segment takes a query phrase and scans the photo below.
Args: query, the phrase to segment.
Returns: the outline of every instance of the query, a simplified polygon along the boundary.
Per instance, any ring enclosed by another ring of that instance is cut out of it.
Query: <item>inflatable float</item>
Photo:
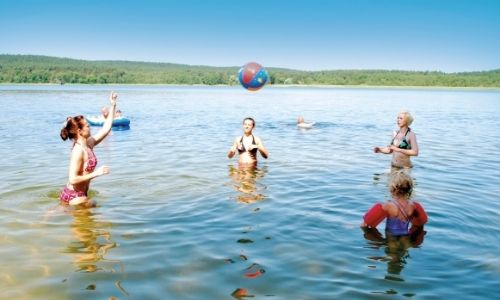
[[[105,120],[103,117],[99,116],[87,116],[86,118],[88,123],[93,126],[103,126]],[[124,117],[118,117],[113,120],[112,126],[115,127],[126,127],[130,126],[130,121],[128,118]]]
[[[376,203],[364,216],[364,223],[370,227],[374,228],[386,218],[387,214],[383,207],[381,203]],[[423,226],[428,221],[428,217],[424,209],[420,203],[413,201],[414,207],[414,211],[411,217],[411,221],[412,225],[419,226]]]

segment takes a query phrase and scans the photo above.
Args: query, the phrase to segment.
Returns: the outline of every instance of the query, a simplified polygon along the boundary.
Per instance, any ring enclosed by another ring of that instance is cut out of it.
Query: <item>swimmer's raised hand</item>
[[[110,95],[110,99],[109,97],[111,105],[116,105],[118,96],[117,93],[113,92]]]

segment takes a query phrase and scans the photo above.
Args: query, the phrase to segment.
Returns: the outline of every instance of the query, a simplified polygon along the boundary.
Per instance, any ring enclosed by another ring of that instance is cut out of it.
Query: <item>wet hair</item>
[[[391,175],[389,186],[389,190],[392,195],[398,196],[402,196],[408,198],[410,198],[411,195],[413,190],[413,181],[410,175],[409,175],[404,171],[398,171]]]
[[[83,128],[85,125],[85,118],[82,114],[74,117],[67,117],[66,121],[63,125],[63,127],[61,130],[60,135],[61,137],[64,141],[68,139],[75,139],[78,135],[78,130]]]
[[[401,114],[404,115],[404,118],[406,122],[406,125],[409,126],[411,125],[414,119],[410,113],[409,111],[402,111],[397,115]]]
[[[252,128],[255,128],[255,120],[254,119],[250,117],[246,117],[243,121],[243,125],[246,120],[250,120],[252,122],[253,126]]]

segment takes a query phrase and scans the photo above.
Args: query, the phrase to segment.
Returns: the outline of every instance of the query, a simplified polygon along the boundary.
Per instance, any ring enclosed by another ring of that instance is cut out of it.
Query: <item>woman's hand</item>
[[[237,150],[241,151],[243,150],[243,146],[241,142],[239,141],[237,141],[236,144],[235,152]]]
[[[235,141],[234,141],[232,146],[228,152],[227,156],[228,156],[229,160],[230,159],[236,154],[236,150],[239,149],[240,146],[238,141],[236,138]]]
[[[398,147],[393,145],[392,144],[389,148],[390,153],[395,152],[402,152],[399,150],[402,150]]]
[[[266,159],[268,158],[269,154],[267,150],[263,144],[260,138],[257,137],[255,140],[255,144],[257,145],[253,145],[251,149],[253,149],[257,148],[261,155]]]
[[[390,154],[394,151],[390,148],[393,146],[388,146],[386,147],[381,148],[379,147],[374,147],[373,150],[374,153],[379,153]]]
[[[100,166],[102,167],[98,168],[96,172],[97,176],[101,176],[107,174],[109,174],[109,167],[107,166]]]
[[[99,131],[98,133],[91,137],[92,138],[86,142],[93,147],[97,145],[110,133],[112,126],[113,121],[115,117],[116,107],[118,95],[114,92],[111,92],[110,96],[109,97],[110,105],[109,112],[106,118],[102,127]]]

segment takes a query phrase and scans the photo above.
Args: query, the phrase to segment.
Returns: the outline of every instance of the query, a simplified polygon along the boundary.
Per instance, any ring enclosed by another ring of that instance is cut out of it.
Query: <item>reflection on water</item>
[[[109,223],[100,221],[96,221],[94,214],[91,209],[75,209],[70,211],[74,219],[70,227],[72,233],[75,238],[67,247],[65,252],[73,255],[74,263],[76,267],[76,271],[86,272],[107,271],[114,271],[111,265],[109,269],[98,262],[103,261],[113,263],[121,262],[106,260],[105,257],[109,250],[116,247],[116,243],[112,241],[110,232],[105,229],[113,226]]]
[[[255,297],[255,295],[249,294],[248,290],[244,288],[238,288],[232,292],[231,296],[236,299],[241,300],[245,299],[246,298],[251,298]]]
[[[260,169],[258,167],[250,166],[240,166],[236,167],[232,165],[229,165],[229,176],[231,180],[231,183],[238,192],[241,192],[235,198],[240,202],[247,203],[253,203],[262,200],[266,198],[264,191],[268,188],[258,181],[263,178],[267,172],[267,166]]]
[[[368,241],[368,245],[370,248],[377,249],[383,247],[386,255],[385,257],[373,256],[367,257],[371,260],[387,262],[387,274],[385,275],[385,279],[395,281],[404,281],[400,274],[410,258],[409,249],[419,247],[423,242],[426,232],[423,227],[413,226],[410,230],[410,235],[406,236],[393,236],[387,233],[385,239],[383,236],[376,228],[364,228],[364,238]]]
[[[413,183],[415,188],[417,185],[417,180],[412,174],[412,168],[401,168],[392,166],[391,165],[389,170],[388,168],[386,172],[376,173],[373,174],[373,184],[385,183],[387,187],[388,187],[390,181],[392,176],[396,173],[403,171],[411,177],[412,177]],[[381,179],[385,179],[385,182],[383,180]]]
[[[254,224],[254,221],[259,218],[254,213],[261,213],[260,208],[253,208],[250,213],[251,218],[247,220],[251,222],[241,231],[242,237],[237,240],[241,253],[238,257],[225,259],[225,262],[236,265],[234,271],[240,274],[237,276],[251,281],[256,280],[266,273],[265,266],[257,262],[259,258],[253,255],[249,256],[243,253],[260,246],[255,244],[261,241],[254,238],[259,232],[260,226]],[[229,165],[228,170],[230,182],[237,192],[235,198],[239,202],[249,204],[258,202],[264,200],[267,196],[266,192],[267,188],[261,181],[267,173],[267,166],[260,168],[253,166]],[[240,286],[231,293],[232,297],[239,300],[256,297],[249,288]],[[244,286],[253,285],[249,282],[238,282]],[[266,240],[271,238],[265,237]]]

